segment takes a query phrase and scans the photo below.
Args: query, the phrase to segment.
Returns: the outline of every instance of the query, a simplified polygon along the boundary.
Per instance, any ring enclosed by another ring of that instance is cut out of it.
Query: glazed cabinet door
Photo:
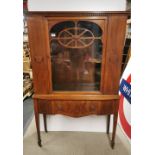
[[[34,89],[35,93],[39,94],[44,93],[50,93],[51,83],[51,77],[50,72],[51,74],[50,68],[51,70],[50,61],[50,51],[49,44],[48,27],[48,23],[45,17],[38,16],[30,17],[29,16],[27,20],[28,24],[29,41],[31,58],[33,74]]]
[[[106,27],[106,20],[102,19],[103,20],[93,19],[78,19],[58,20],[49,20],[49,29],[50,47],[51,65],[52,81],[53,85],[52,90],[55,91],[72,91],[76,92],[89,91],[102,91],[103,87],[102,82],[103,84],[104,76],[105,52]]]

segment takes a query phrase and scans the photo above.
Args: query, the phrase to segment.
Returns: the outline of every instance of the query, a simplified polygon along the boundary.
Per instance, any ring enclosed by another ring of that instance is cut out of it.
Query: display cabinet
[[[58,114],[67,115],[73,117],[80,117],[93,114],[100,115],[107,115],[107,133],[109,134],[110,115],[114,115],[111,145],[113,149],[114,145],[119,104],[119,97],[118,93],[119,89],[119,84],[121,69],[122,53],[124,45],[125,32],[126,28],[126,21],[129,14],[128,12],[33,12],[29,12],[27,16],[29,40],[32,63],[34,90],[34,96],[33,94],[35,117],[39,146],[41,146],[41,142],[39,120],[39,114],[43,114],[45,130],[47,133],[46,115],[53,114]]]

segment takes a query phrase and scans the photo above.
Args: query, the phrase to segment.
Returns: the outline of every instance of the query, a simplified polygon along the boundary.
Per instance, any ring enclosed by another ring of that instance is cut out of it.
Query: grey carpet
[[[115,149],[113,151],[110,146],[110,142],[108,137],[107,134],[103,133],[89,132],[56,132],[54,131],[46,133],[45,132],[41,132],[42,142],[42,148],[38,147],[37,142],[36,132],[34,120],[33,120],[31,124],[31,126],[28,130],[27,133],[24,138],[24,155],[130,155],[130,144],[125,142],[123,139],[121,139],[120,132],[117,132]]]
[[[31,122],[34,115],[33,106],[33,102],[31,96],[30,98],[26,98],[23,102],[23,133],[24,135],[28,127]]]

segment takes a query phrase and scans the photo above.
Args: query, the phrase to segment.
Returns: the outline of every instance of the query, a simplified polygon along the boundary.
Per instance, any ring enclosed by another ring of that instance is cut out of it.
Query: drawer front
[[[54,114],[59,114],[66,115],[74,117],[78,117],[83,116],[94,114],[101,115],[106,114],[110,114],[114,113],[114,105],[115,105],[114,101],[54,101],[42,100],[38,100],[38,105],[39,113]]]

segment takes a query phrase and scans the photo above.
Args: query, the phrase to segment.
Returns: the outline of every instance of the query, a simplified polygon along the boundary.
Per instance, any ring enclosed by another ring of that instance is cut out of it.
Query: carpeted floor
[[[23,133],[24,135],[26,131],[32,120],[34,115],[33,106],[33,102],[31,97],[27,98],[23,101]]]
[[[24,149],[24,155],[130,155],[130,145],[120,130],[118,126],[117,130],[116,143],[115,148],[113,151],[110,146],[110,142],[108,137],[107,134],[103,133],[89,132],[56,132],[54,131],[46,133],[45,132],[41,132],[42,142],[42,148],[38,147],[37,142],[36,132],[34,119],[33,119],[26,133],[25,133],[23,145]]]

